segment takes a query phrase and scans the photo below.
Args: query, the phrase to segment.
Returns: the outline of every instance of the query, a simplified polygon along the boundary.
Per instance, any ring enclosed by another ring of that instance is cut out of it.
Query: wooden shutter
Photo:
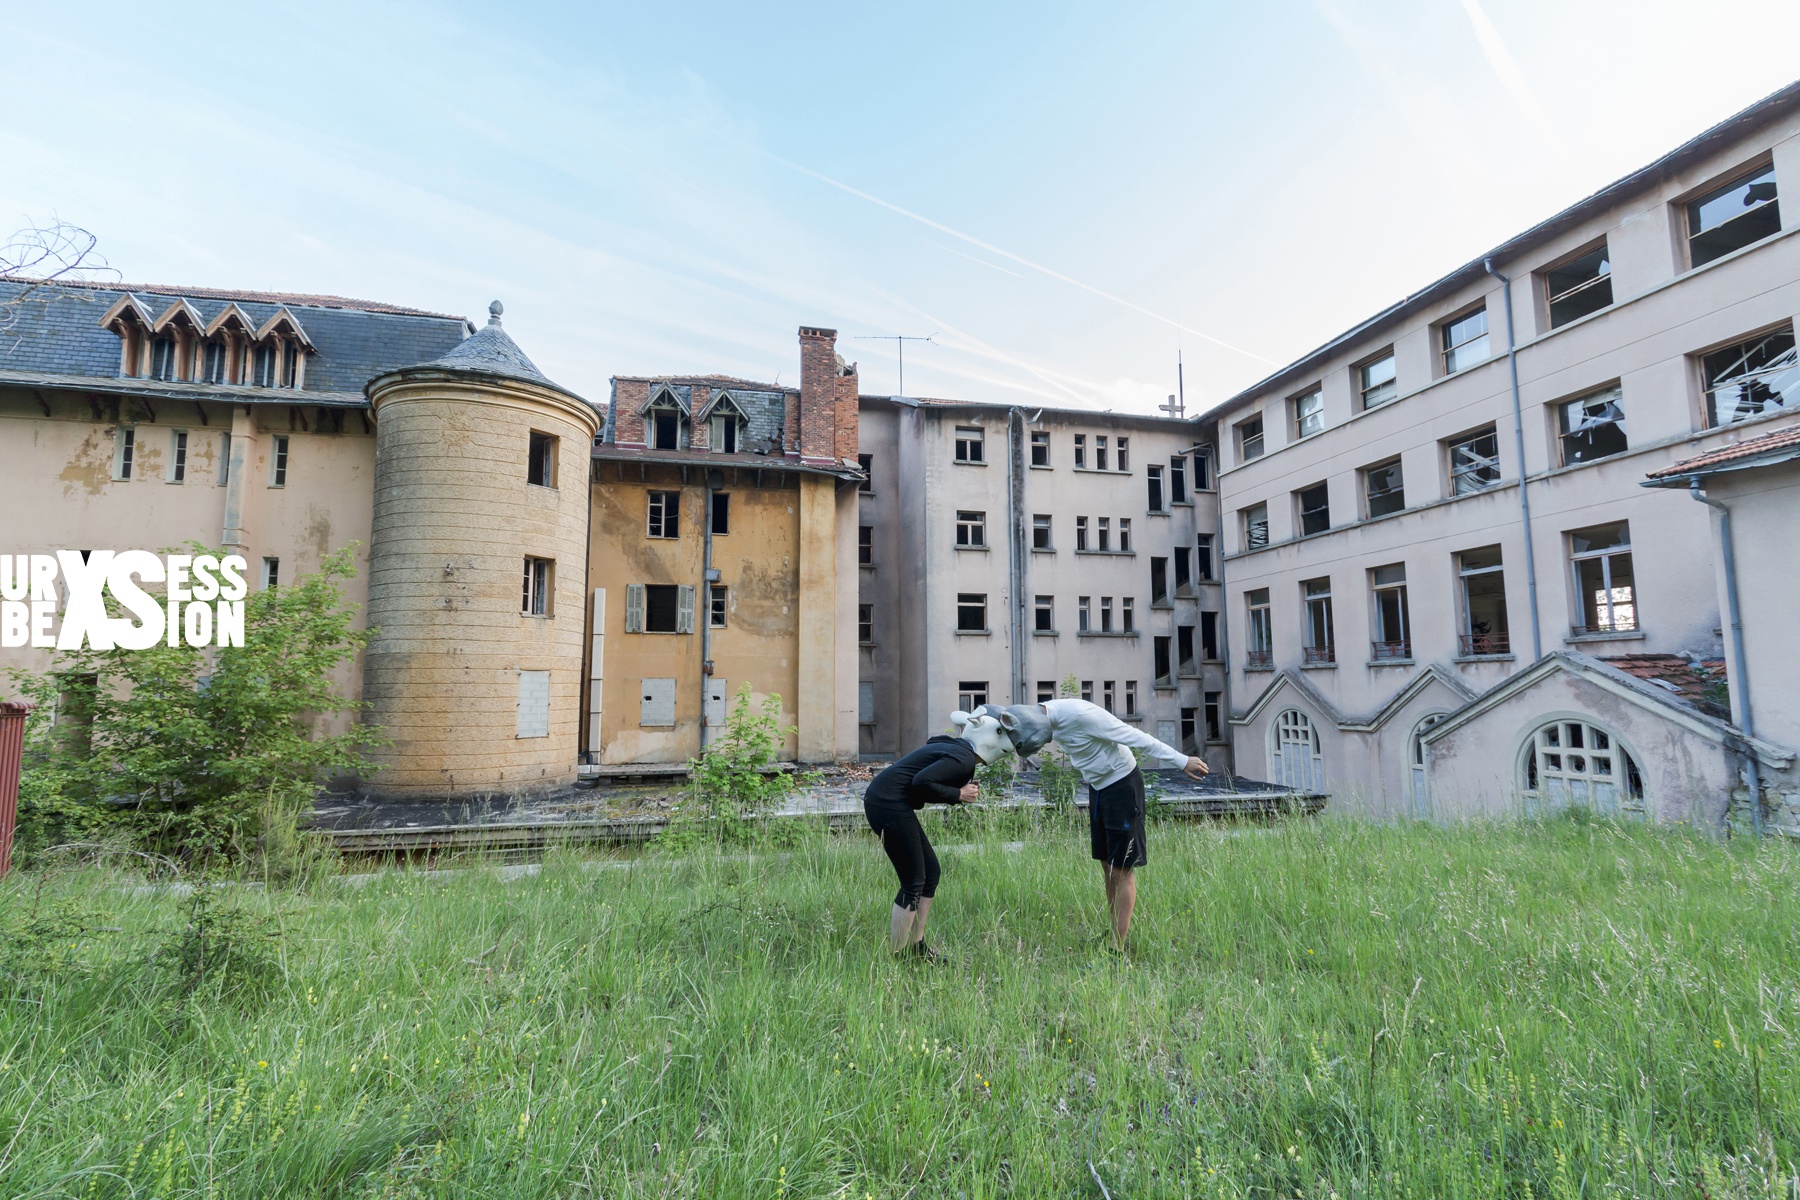
[[[694,632],[695,606],[695,588],[690,585],[681,585],[678,590],[678,608],[677,633],[688,634]]]
[[[645,616],[645,595],[644,584],[627,584],[626,608],[624,630],[629,633],[640,633],[644,632]]]

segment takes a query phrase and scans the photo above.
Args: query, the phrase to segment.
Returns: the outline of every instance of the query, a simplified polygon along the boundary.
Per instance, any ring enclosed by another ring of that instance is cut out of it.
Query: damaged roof
[[[1660,687],[1705,713],[1723,720],[1731,719],[1725,690],[1729,679],[1724,659],[1690,659],[1682,655],[1643,653],[1600,657],[1600,661],[1636,678]]]
[[[1767,456],[1774,461],[1800,456],[1800,424],[1751,439],[1719,447],[1695,457],[1649,473],[1650,486],[1660,485],[1665,481],[1683,482],[1688,477],[1761,464],[1759,460]]]

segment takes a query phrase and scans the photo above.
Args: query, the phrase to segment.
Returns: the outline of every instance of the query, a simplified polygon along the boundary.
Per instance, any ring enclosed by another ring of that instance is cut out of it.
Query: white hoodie
[[[1102,789],[1128,776],[1138,765],[1130,749],[1144,750],[1151,766],[1184,769],[1189,757],[1089,701],[1070,698],[1050,700],[1041,704],[1048,716],[1054,742],[1061,747],[1089,787]]]

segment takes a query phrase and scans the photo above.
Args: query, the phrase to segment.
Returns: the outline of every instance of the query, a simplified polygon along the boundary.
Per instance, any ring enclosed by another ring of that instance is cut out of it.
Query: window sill
[[[1406,658],[1389,658],[1368,660],[1367,665],[1372,668],[1399,667],[1410,667],[1416,664],[1416,660],[1410,656]]]
[[[1036,470],[1054,470],[1053,466],[1049,464],[1040,464],[1034,463],[1029,465],[1029,469]]]
[[[1146,509],[1145,512],[1147,517],[1169,517],[1172,513],[1166,508],[1161,510],[1153,509]]]
[[[1057,552],[1055,548],[1051,547],[1032,547],[1031,552],[1037,554],[1055,555]]]
[[[1601,633],[1573,634],[1567,635],[1564,640],[1566,644],[1644,640],[1646,636],[1642,630]]]
[[[1459,664],[1476,664],[1488,662],[1508,662],[1516,660],[1516,656],[1510,653],[1500,654],[1457,656],[1451,660]]]
[[[1170,508],[1178,507],[1193,508],[1195,503],[1191,500],[1174,500],[1170,501]]]
[[[875,649],[878,643],[871,641],[859,641],[858,644],[859,648],[866,649]]]
[[[1176,681],[1170,679],[1162,678],[1154,681],[1152,685],[1153,690],[1159,692],[1173,692],[1178,690]]]
[[[1153,610],[1164,611],[1172,611],[1174,607],[1173,602],[1167,599],[1153,600],[1148,607]]]
[[[552,620],[554,615],[545,613],[533,613],[521,612],[519,615],[523,618],[538,620]]]
[[[957,637],[991,637],[993,630],[965,630],[959,629],[954,632]]]
[[[988,553],[991,547],[984,545],[959,545],[954,548],[959,552],[973,552]]]
[[[1339,665],[1335,660],[1328,662],[1303,663],[1300,668],[1307,671],[1320,670],[1336,670]]]
[[[1142,714],[1136,713],[1128,713],[1126,714],[1113,714],[1120,720],[1128,723],[1137,724],[1141,724],[1144,718]]]
[[[1073,552],[1077,555],[1107,556],[1122,557],[1135,557],[1135,551],[1127,550],[1086,550],[1078,549]]]
[[[1271,662],[1270,664],[1246,664],[1243,669],[1245,674],[1256,673],[1272,673],[1276,670],[1274,666]]]
[[[1131,473],[1129,469],[1122,470],[1110,468],[1101,468],[1076,466],[1071,469],[1079,473],[1088,473],[1112,476],[1129,476]]]
[[[1033,630],[1033,636],[1053,638],[1060,636],[1059,631],[1055,630]]]
[[[1078,631],[1077,638],[1137,638],[1140,634],[1135,630],[1130,631]]]
[[[984,460],[971,460],[957,459],[953,461],[954,465],[961,466],[985,467],[989,464]]]
[[[858,566],[860,570],[873,571],[876,569],[876,565],[872,563],[859,563]]]

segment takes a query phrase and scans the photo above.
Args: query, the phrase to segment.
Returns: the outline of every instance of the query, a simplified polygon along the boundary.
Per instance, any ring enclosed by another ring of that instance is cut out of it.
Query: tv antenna
[[[858,335],[852,340],[894,340],[896,344],[898,363],[898,395],[904,398],[904,342],[910,340],[931,343],[936,335],[935,331],[932,335]]]
[[[1177,372],[1178,388],[1178,394],[1169,396],[1167,403],[1157,406],[1160,410],[1167,412],[1171,417],[1179,419],[1185,417],[1185,395],[1181,354],[1178,347],[1178,368]]]

